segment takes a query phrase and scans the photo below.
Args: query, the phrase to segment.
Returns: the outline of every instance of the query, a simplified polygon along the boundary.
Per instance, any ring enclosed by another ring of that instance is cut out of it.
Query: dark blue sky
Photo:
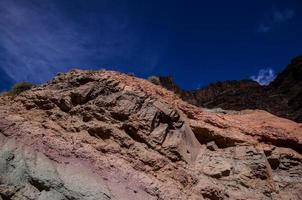
[[[180,86],[186,89],[193,89],[219,80],[242,79],[248,79],[252,77],[263,84],[267,83],[289,63],[290,59],[302,53],[302,0],[245,0],[212,1],[142,0],[51,0],[0,0],[0,90],[9,88],[14,82],[25,81],[40,83],[48,80],[59,71],[66,71],[72,68],[95,69],[105,68],[128,72],[132,72],[141,77],[147,77],[151,75],[171,75]]]

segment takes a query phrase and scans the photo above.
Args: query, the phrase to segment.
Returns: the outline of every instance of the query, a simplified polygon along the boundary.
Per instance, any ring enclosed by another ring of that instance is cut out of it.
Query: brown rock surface
[[[57,75],[53,80],[46,84],[22,93],[13,99],[7,96],[0,97],[0,199],[88,199],[196,199],[302,199],[302,125],[289,120],[280,118],[261,110],[230,111],[202,109],[183,101],[172,93],[145,80],[110,71],[93,72],[89,71],[74,70],[68,73]]]

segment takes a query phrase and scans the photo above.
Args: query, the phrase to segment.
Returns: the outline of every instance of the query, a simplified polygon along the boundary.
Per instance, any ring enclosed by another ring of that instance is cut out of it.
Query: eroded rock
[[[276,117],[263,111],[245,111],[237,112],[220,110],[215,112],[199,108],[184,102],[172,93],[145,80],[110,71],[88,71],[75,70],[59,75],[45,85],[31,89],[12,99],[0,96],[0,198],[5,199],[139,199],[179,200],[184,199],[265,199],[300,199],[302,169],[301,160],[302,128],[300,124]]]

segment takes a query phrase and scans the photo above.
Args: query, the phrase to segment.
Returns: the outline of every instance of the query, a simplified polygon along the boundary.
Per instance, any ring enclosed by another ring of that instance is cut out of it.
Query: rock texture
[[[302,55],[292,60],[285,70],[277,76],[277,77],[269,86],[260,86],[257,82],[249,80],[217,82],[206,87],[193,91],[184,91],[175,85],[171,77],[154,77],[150,80],[154,83],[161,85],[167,89],[176,92],[184,100],[198,106],[210,108],[219,108],[235,110],[252,109],[260,109],[265,110],[275,115],[290,119],[301,123],[302,121]]]
[[[218,109],[210,110],[197,107],[183,101],[173,93],[147,81],[113,71],[88,71],[74,70],[65,74],[59,74],[47,84],[33,88],[13,98],[6,96],[0,97],[0,199],[6,200],[33,199],[83,200],[106,199],[151,199],[167,200],[188,199],[197,200],[208,199],[212,200],[233,199],[290,199],[297,200],[302,198],[302,125],[289,120],[280,118],[261,110],[229,111]]]

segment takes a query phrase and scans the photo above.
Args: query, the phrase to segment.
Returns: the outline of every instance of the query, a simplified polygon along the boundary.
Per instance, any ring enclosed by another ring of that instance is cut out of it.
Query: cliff
[[[0,199],[70,200],[149,199],[192,199],[196,200],[213,199],[302,199],[302,125],[289,120],[277,117],[267,112],[259,110],[229,111],[218,109],[204,109],[185,102],[171,92],[146,80],[111,71],[88,71],[74,70],[67,73],[58,75],[46,84],[32,88],[13,98],[9,96],[1,96],[0,101]]]

